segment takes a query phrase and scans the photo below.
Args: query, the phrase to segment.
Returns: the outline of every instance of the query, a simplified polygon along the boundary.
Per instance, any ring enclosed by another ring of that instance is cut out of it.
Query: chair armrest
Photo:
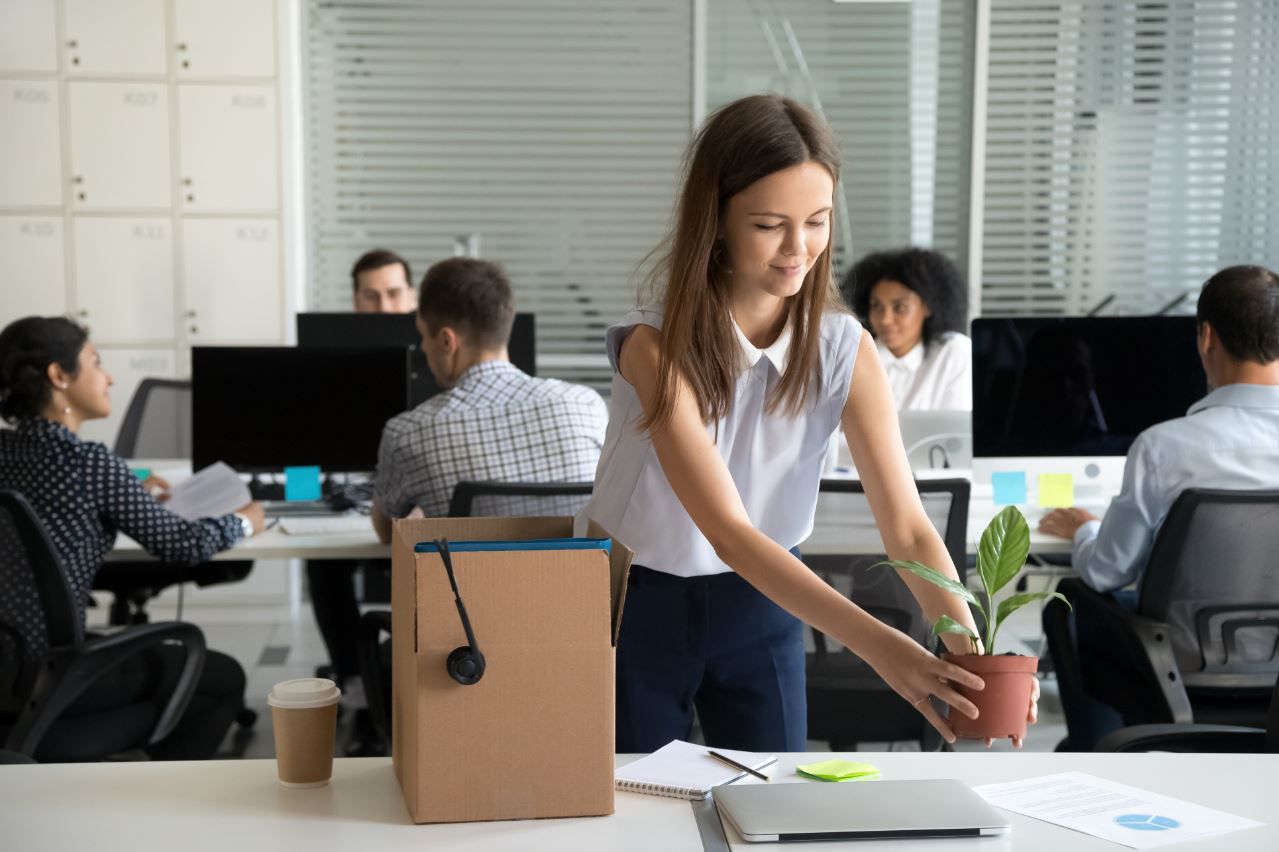
[[[1162,697],[1166,706],[1164,716],[1173,724],[1188,724],[1193,722],[1193,711],[1180,674],[1171,643],[1171,628],[1166,624],[1134,613],[1121,607],[1111,595],[1096,592],[1076,578],[1067,578],[1058,583],[1058,590],[1063,592],[1075,608],[1088,607],[1108,633],[1106,639],[1115,645],[1115,654],[1129,660],[1138,672]],[[1081,660],[1080,669],[1086,685],[1087,679],[1086,667]]]
[[[1156,751],[1213,753],[1260,753],[1265,751],[1265,731],[1257,728],[1225,725],[1190,724],[1152,724],[1127,727],[1104,736],[1094,747],[1095,752],[1133,752]]]
[[[130,658],[168,642],[177,642],[186,649],[184,665],[174,690],[160,716],[148,741],[151,745],[171,733],[189,703],[205,661],[206,649],[203,635],[196,625],[180,622],[163,622],[135,627],[76,645],[53,649],[40,661],[31,695],[10,732],[5,747],[23,754],[34,755],[41,739],[58,716],[106,672]]]

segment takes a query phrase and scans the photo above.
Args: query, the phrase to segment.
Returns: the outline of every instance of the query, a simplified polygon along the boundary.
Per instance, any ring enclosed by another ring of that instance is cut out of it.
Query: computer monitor
[[[326,472],[375,470],[381,433],[387,421],[408,408],[408,350],[390,348],[194,347],[192,353],[193,466],[196,470],[220,460],[244,472],[274,472],[290,466],[318,466]]]
[[[972,323],[974,480],[979,484],[995,459],[1016,459],[1032,472],[1045,472],[1040,460],[1057,472],[1075,474],[1075,482],[1102,481],[1113,491],[1122,475],[1123,459],[1138,434],[1156,424],[1185,414],[1189,406],[1206,394],[1206,380],[1196,349],[1196,324],[1193,316],[1147,316],[1139,317],[1056,317],[980,318]]]
[[[404,347],[410,349],[410,399],[413,407],[441,391],[430,372],[420,346],[420,338],[415,323],[415,314],[380,314],[345,312],[338,313],[313,312],[297,314],[297,334],[299,347],[316,348],[347,347]],[[536,375],[536,343],[534,314],[517,312],[507,350],[513,364],[529,375]]]

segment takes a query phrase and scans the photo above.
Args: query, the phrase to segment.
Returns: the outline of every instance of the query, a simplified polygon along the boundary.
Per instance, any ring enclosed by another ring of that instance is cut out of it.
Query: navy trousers
[[[649,753],[673,739],[689,739],[695,707],[708,746],[762,752],[805,751],[807,726],[803,624],[734,573],[686,579],[635,565],[631,570],[616,657],[616,748],[619,753]]]

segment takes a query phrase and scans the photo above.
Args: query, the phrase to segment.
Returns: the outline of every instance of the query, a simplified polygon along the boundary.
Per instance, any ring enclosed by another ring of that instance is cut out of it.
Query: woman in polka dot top
[[[123,460],[101,443],[83,441],[76,435],[83,421],[107,416],[111,409],[109,391],[112,381],[85,329],[64,318],[29,317],[11,323],[0,334],[0,416],[14,428],[0,430],[0,488],[19,492],[30,503],[60,554],[83,623],[92,582],[119,531],[126,533],[164,563],[195,564],[206,560],[262,527],[262,507],[254,502],[234,514],[188,521],[165,508],[147,489],[164,481],[139,482]],[[27,611],[36,600],[17,593],[12,583],[0,583],[0,620],[20,627],[28,656],[35,657],[47,649],[47,637]],[[227,662],[239,675],[239,706],[243,697],[243,673],[232,659],[210,652],[205,673],[226,674]],[[183,756],[211,756],[222,736],[218,733],[207,754]],[[176,740],[187,722],[186,718],[166,741]],[[173,662],[180,668],[180,650]],[[111,692],[110,681],[102,689]]]

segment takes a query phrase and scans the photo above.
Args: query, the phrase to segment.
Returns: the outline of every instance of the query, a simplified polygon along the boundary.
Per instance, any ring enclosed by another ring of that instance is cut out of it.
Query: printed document
[[[1263,823],[1079,772],[1068,772],[1013,782],[983,785],[973,788],[992,805],[1136,849],[1150,849],[1206,836],[1257,827]]]

